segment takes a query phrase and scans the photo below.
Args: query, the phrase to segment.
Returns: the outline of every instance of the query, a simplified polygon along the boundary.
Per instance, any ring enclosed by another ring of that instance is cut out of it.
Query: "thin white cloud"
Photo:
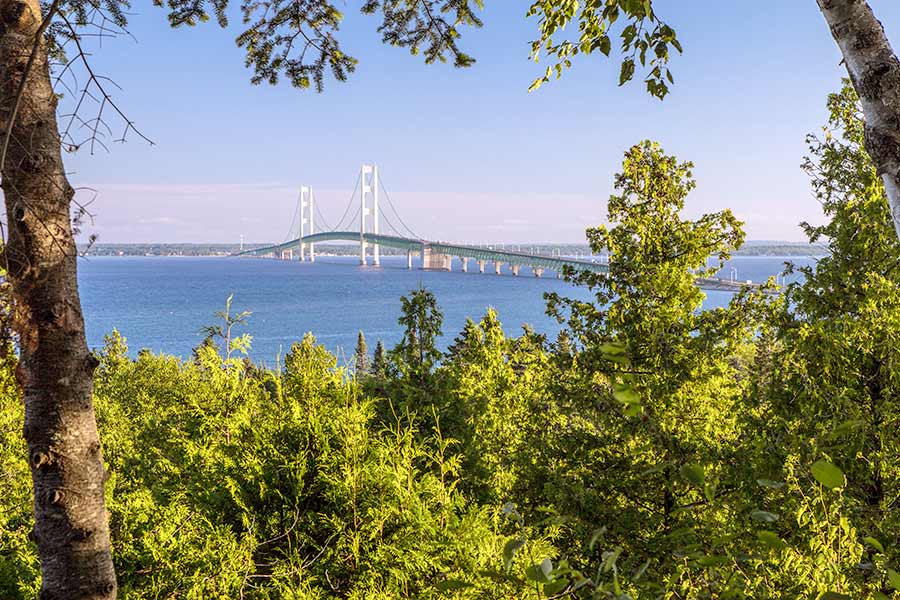
[[[138,223],[148,225],[152,224],[171,225],[182,224],[185,222],[175,217],[167,216],[158,216],[160,217],[147,218],[138,220]]]
[[[267,191],[282,191],[293,190],[297,187],[283,182],[267,182],[263,183],[206,183],[184,184],[150,183],[98,183],[84,184],[83,187],[93,189],[99,194],[106,192],[115,193],[127,192],[141,194],[188,195],[198,195],[227,193],[228,194]]]

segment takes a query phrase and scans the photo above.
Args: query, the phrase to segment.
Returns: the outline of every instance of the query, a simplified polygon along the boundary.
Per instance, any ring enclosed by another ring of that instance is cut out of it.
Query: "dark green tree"
[[[401,315],[397,322],[404,328],[402,340],[392,351],[392,357],[402,373],[412,381],[419,384],[424,384],[431,374],[434,367],[442,355],[436,346],[436,340],[441,334],[443,316],[438,307],[434,295],[429,291],[421,287],[401,298]]]
[[[356,373],[358,377],[361,377],[368,373],[369,369],[369,365],[368,350],[364,334],[361,330],[358,335],[357,343],[354,356],[354,364]]]
[[[376,345],[373,357],[372,368],[372,372],[376,377],[383,378],[387,375],[387,371],[388,363],[385,349],[382,341],[379,340]]]

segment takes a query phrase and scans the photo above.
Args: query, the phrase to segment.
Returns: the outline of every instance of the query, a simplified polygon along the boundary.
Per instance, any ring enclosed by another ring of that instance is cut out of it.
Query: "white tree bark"
[[[900,62],[892,49],[881,24],[876,18],[866,0],[816,0],[843,55],[845,65],[853,85],[860,98],[866,121],[865,146],[884,182],[895,230],[900,238]]]

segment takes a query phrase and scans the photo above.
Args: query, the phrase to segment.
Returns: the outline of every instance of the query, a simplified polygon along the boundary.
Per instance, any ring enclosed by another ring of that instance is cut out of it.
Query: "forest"
[[[864,146],[864,122],[859,99],[849,82],[826,100],[829,117],[821,134],[810,135],[803,167],[827,217],[822,226],[804,225],[809,241],[828,251],[793,284],[738,293],[726,308],[706,309],[694,279],[708,275],[743,244],[742,224],[728,209],[690,220],[681,215],[695,185],[692,167],[649,140],[627,149],[608,204],[608,225],[586,230],[592,251],[612,253],[609,275],[567,272],[567,279],[592,291],[591,303],[548,293],[546,311],[563,325],[558,337],[549,340],[525,327],[520,336],[507,338],[493,309],[466,324],[445,353],[436,349],[442,330],[440,299],[420,288],[399,299],[398,313],[405,335],[397,347],[368,349],[362,332],[353,364],[342,365],[307,333],[273,369],[254,364],[251,337],[240,332],[250,314],[223,310],[189,360],[144,351],[130,359],[126,340],[113,331],[95,356],[94,401],[106,470],[105,499],[119,595],[124,598],[360,599],[391,598],[759,598],[882,599],[900,596],[900,403],[900,250],[882,180]],[[32,481],[8,310],[0,366],[0,599],[36,598],[42,574],[33,537]],[[47,503],[79,492],[62,488]]]

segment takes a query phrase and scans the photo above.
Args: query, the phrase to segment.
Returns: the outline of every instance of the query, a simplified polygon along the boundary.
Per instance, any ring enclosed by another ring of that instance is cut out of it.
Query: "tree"
[[[691,543],[711,554],[718,553],[721,515],[709,506],[722,491],[716,486],[718,475],[733,459],[731,452],[740,435],[736,415],[742,389],[730,360],[736,349],[752,337],[754,304],[747,295],[738,294],[726,308],[702,310],[703,295],[695,279],[713,274],[743,241],[741,224],[728,209],[689,221],[681,217],[688,194],[695,186],[691,164],[665,154],[658,144],[647,141],[629,148],[608,204],[609,225],[587,230],[592,252],[610,251],[609,274],[583,273],[572,276],[577,283],[588,286],[596,298],[591,302],[548,295],[548,312],[567,323],[573,341],[582,349],[573,368],[582,373],[578,393],[596,405],[597,430],[604,432],[588,451],[593,463],[588,478],[604,479],[590,497],[570,492],[566,514],[580,514],[586,521],[606,525],[608,542],[621,548],[623,570],[638,570],[645,561],[650,565],[640,587],[648,596],[661,591],[644,587],[644,582],[675,580],[679,562],[672,560]],[[690,539],[676,533],[690,527]],[[603,472],[616,472],[615,478],[603,478]],[[678,597],[695,597],[685,589]]]
[[[368,372],[369,367],[367,346],[364,334],[361,330],[358,335],[358,339],[355,354],[355,370],[359,378]]]
[[[865,148],[884,184],[895,233],[900,238],[900,62],[892,48],[882,26],[865,0],[816,0],[843,55],[846,68],[859,99],[865,118]]]
[[[402,372],[418,384],[423,384],[441,355],[435,344],[437,339],[441,334],[443,315],[439,310],[434,295],[429,291],[420,287],[407,296],[401,297],[401,315],[397,322],[404,328],[403,338],[392,353]]]
[[[372,373],[377,377],[384,378],[387,371],[387,358],[383,343],[380,339],[377,343],[373,356],[372,369]]]
[[[20,342],[18,377],[26,407],[24,430],[33,477],[35,517],[34,537],[41,558],[43,598],[115,598],[116,584],[110,553],[103,488],[106,477],[92,403],[92,376],[98,362],[87,349],[76,275],[76,252],[71,215],[74,193],[65,172],[60,147],[74,151],[86,144],[103,147],[103,132],[109,129],[103,112],[112,110],[125,121],[125,134],[137,131],[104,90],[105,78],[95,76],[81,43],[88,35],[108,36],[127,27],[127,1],[54,0],[43,5],[37,0],[0,0],[0,71],[6,75],[0,84],[0,170],[9,228],[4,256],[15,305],[14,327]],[[251,81],[275,83],[284,75],[295,87],[323,89],[326,70],[342,82],[358,62],[342,51],[335,37],[343,15],[329,0],[274,0],[263,3],[244,3],[240,10],[247,27],[236,41],[246,52],[246,64],[255,70]],[[426,62],[445,61],[449,56],[459,68],[474,61],[457,47],[460,27],[482,25],[465,0],[405,2],[367,0],[361,9],[367,14],[382,13],[382,21],[378,29],[386,43],[424,53]],[[228,0],[157,0],[156,5],[167,7],[172,27],[197,25],[214,15],[221,26],[227,25]],[[51,59],[57,76],[79,66],[85,71],[82,88],[73,92],[74,117],[61,132],[57,120],[58,95],[51,81]],[[96,116],[78,115],[93,98],[98,102]],[[86,141],[72,137],[83,123],[90,132]]]
[[[232,352],[236,351],[246,354],[249,349],[251,338],[249,334],[244,334],[240,336],[233,336],[234,326],[245,325],[247,320],[251,316],[251,311],[242,311],[232,315],[231,308],[234,294],[230,294],[226,300],[225,311],[216,311],[215,316],[222,321],[222,325],[211,325],[203,327],[200,331],[206,335],[201,345],[216,347],[216,338],[222,341],[226,361],[230,360]]]
[[[842,90],[828,97],[829,120],[823,136],[809,136],[810,155],[803,163],[828,221],[820,226],[804,225],[810,241],[826,243],[828,255],[802,270],[802,281],[790,285],[773,324],[776,341],[769,368],[759,370],[759,429],[767,439],[760,472],[781,474],[786,483],[780,509],[794,512],[801,527],[790,539],[796,561],[785,569],[789,578],[800,568],[819,571],[817,590],[809,580],[803,596],[831,590],[851,592],[851,597],[867,597],[884,574],[886,565],[896,564],[900,551],[893,543],[869,552],[867,572],[858,568],[861,539],[889,540],[900,525],[895,503],[900,493],[900,471],[892,458],[900,452],[897,365],[900,360],[900,249],[887,208],[886,188],[863,144],[867,133],[859,98],[847,80]],[[812,464],[828,464],[843,484],[823,491],[819,500],[807,501],[820,495]],[[841,531],[820,531],[816,521],[824,517],[831,522],[848,523]],[[815,539],[834,540],[834,544],[814,544]],[[860,535],[847,535],[853,526]]]
[[[38,0],[0,1],[0,72],[4,73],[0,87],[0,129],[5,133],[0,166],[9,230],[5,256],[15,304],[14,326],[20,342],[20,362],[17,374],[25,405],[24,432],[33,481],[35,521],[33,537],[42,559],[42,598],[113,598],[117,591],[111,555],[104,495],[106,476],[92,402],[92,374],[98,363],[87,349],[76,275],[76,251],[70,219],[70,206],[74,192],[65,175],[56,118],[57,97],[51,85],[47,43],[44,35],[58,1],[43,15]]]

